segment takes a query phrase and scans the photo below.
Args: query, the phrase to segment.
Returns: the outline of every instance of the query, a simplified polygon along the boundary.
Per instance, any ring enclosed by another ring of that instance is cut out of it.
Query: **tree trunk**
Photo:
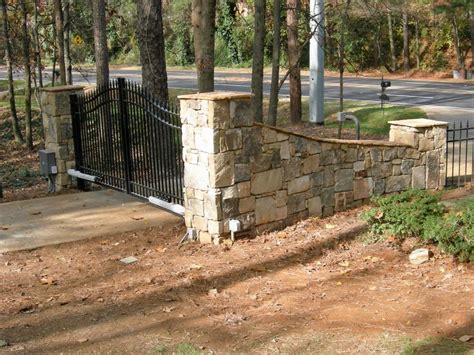
[[[41,54],[41,49],[39,36],[38,29],[38,0],[35,0],[34,7],[34,24],[33,26],[35,46],[35,65],[37,69],[37,73],[39,85],[40,88],[44,87],[43,86],[43,78]]]
[[[263,83],[264,61],[264,49],[265,27],[265,16],[266,0],[255,0],[255,15],[254,22],[255,20],[254,36],[253,53],[252,76],[252,92],[253,94],[252,103],[255,121],[259,122],[263,122]]]
[[[392,19],[391,12],[390,9],[387,13],[388,27],[388,31],[390,47],[392,63],[392,71],[396,71],[397,69],[397,56],[396,58],[394,39],[393,32]]]
[[[270,125],[276,126],[278,106],[279,77],[280,57],[280,43],[281,39],[280,33],[281,25],[280,8],[281,0],[274,0],[273,4],[274,8],[273,19],[274,20],[273,25],[273,39],[272,62],[272,74],[271,83],[270,100],[269,107],[268,118],[266,123]]]
[[[61,85],[66,85],[66,68],[65,64],[64,43],[64,25],[62,5],[62,0],[54,0],[55,20],[56,35],[57,59],[59,63],[59,72]]]
[[[23,34],[23,53],[24,71],[25,93],[25,127],[26,145],[28,149],[33,149],[32,128],[31,119],[32,121],[31,102],[31,82],[30,59],[30,41],[28,27],[28,14],[26,6],[25,0],[20,0],[20,5],[22,16],[23,24],[22,22]]]
[[[408,19],[408,15],[406,7],[409,6],[405,3],[402,17],[403,21],[403,48],[404,70],[406,73],[410,70],[409,55],[409,36]]]
[[[290,74],[289,73],[290,96],[290,119],[292,123],[297,123],[301,122],[302,111],[301,100],[301,76],[299,62],[299,56],[298,27],[298,14],[300,7],[300,0],[287,0],[287,10],[288,54],[288,58]]]
[[[458,69],[462,71],[464,70],[464,60],[462,52],[460,46],[460,41],[458,27],[456,15],[454,13],[451,15],[452,29],[453,27],[454,42],[456,58]]]
[[[96,65],[96,81],[97,85],[103,85],[109,83],[109,57],[107,43],[106,23],[105,0],[93,0],[92,3],[94,30],[94,45]]]
[[[215,32],[216,0],[193,0],[192,18],[194,33],[195,60],[197,71],[199,92],[209,92],[214,91],[214,64],[215,42]]]
[[[142,68],[142,80],[143,86],[155,96],[165,102],[168,102],[168,90],[165,51],[165,46],[163,30],[162,7],[162,0],[137,0],[138,20],[138,38]]]
[[[420,47],[419,28],[419,21],[420,20],[416,19],[415,24],[415,42],[416,60],[416,65],[417,69],[419,69],[421,64],[420,55]]]
[[[12,125],[12,129],[16,142],[22,144],[24,142],[19,125],[17,113],[16,109],[15,98],[13,75],[12,60],[12,49],[10,39],[8,23],[8,18],[7,5],[6,0],[2,0],[2,18],[4,38],[5,50],[5,57],[7,66],[9,99]]]
[[[340,27],[340,32],[341,32],[339,44],[339,111],[342,112],[344,111],[344,80],[345,58],[345,38],[346,24],[348,21],[348,12],[350,4],[350,0],[345,0],[345,4],[343,16]]]
[[[471,68],[473,68],[474,66],[474,10],[469,10],[470,37],[471,47]]]
[[[70,20],[70,0],[65,0],[64,9],[64,33],[65,37],[64,42],[65,55],[66,73],[66,80],[68,85],[73,85],[72,68],[71,54],[70,45],[70,32],[71,34],[70,27],[71,29]]]
[[[198,67],[198,63],[202,60],[201,33],[201,28],[202,6],[202,0],[192,0],[192,25],[193,29],[194,49],[194,54],[196,67],[198,86],[201,81],[201,72]]]

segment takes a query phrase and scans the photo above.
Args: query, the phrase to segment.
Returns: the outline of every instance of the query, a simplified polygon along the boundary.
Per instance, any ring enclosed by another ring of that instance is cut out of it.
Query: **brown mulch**
[[[308,219],[284,230],[238,241],[233,245],[214,246],[191,243],[179,246],[178,242],[185,231],[182,225],[169,229],[154,228],[130,233],[119,233],[90,240],[26,251],[0,255],[0,338],[11,344],[4,349],[19,349],[26,353],[149,353],[164,346],[171,348],[177,344],[191,344],[201,351],[273,353],[320,352],[331,353],[348,352],[392,351],[387,340],[397,341],[406,337],[446,336],[455,339],[463,335],[474,333],[474,265],[460,265],[433,247],[435,257],[427,263],[415,267],[408,262],[408,253],[417,246],[417,241],[409,241],[402,245],[390,243],[367,244],[360,238],[366,226],[357,217],[364,207],[340,213],[327,219]],[[137,257],[137,263],[126,265],[118,260],[130,256]]]

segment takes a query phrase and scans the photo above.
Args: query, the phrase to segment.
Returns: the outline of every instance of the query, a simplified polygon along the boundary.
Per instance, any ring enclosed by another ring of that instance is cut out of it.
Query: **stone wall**
[[[82,92],[83,87],[79,86],[58,86],[54,87],[43,88],[41,95],[42,115],[45,138],[45,149],[55,152],[58,173],[56,177],[56,192],[71,186],[71,177],[67,174],[67,170],[75,166],[74,144],[73,137],[71,113],[69,97],[70,94]]]
[[[436,189],[444,186],[446,124],[424,119],[391,122],[390,141],[354,141],[310,138],[272,127],[252,122],[250,95],[227,93],[207,93],[180,97],[185,165],[185,219],[187,227],[196,232],[202,242],[217,242],[229,234],[229,220],[234,219],[240,220],[244,231],[252,233],[282,228],[309,216],[327,216],[350,207],[358,206],[368,201],[375,194],[382,194],[402,191],[412,187]]]

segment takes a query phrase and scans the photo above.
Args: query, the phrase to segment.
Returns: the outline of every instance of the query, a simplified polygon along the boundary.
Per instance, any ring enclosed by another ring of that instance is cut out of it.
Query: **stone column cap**
[[[392,125],[398,126],[402,126],[414,128],[425,128],[441,126],[448,126],[449,122],[431,120],[431,119],[420,118],[418,119],[413,119],[403,120],[391,121],[387,122]]]
[[[85,86],[77,85],[67,85],[63,86],[45,87],[44,88],[43,86],[42,91],[46,92],[50,92],[54,93],[56,92],[60,92],[77,91],[82,90],[86,87]]]
[[[183,100],[181,99],[203,100],[216,101],[223,100],[246,99],[250,99],[253,95],[250,93],[237,92],[223,91],[216,91],[212,92],[201,93],[182,95],[178,96],[178,99]]]

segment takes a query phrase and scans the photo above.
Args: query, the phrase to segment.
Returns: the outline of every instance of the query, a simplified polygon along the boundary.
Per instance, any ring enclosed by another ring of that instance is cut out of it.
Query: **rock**
[[[465,335],[463,336],[462,336],[458,339],[462,342],[468,342],[472,339],[474,339],[474,336],[469,335]]]
[[[428,261],[433,255],[433,253],[429,250],[425,248],[421,248],[419,249],[413,250],[409,256],[410,263],[415,265],[419,265],[424,263]]]
[[[138,259],[132,256],[131,256],[124,258],[119,261],[125,264],[130,264],[134,263],[138,261]]]

